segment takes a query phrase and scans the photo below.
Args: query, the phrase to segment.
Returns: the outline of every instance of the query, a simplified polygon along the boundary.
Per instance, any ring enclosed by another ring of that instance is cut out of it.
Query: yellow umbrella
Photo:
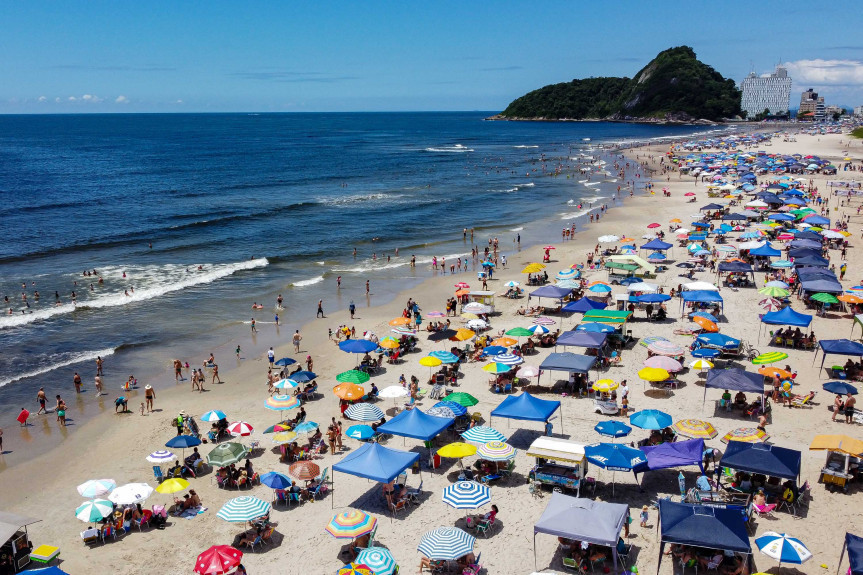
[[[465,341],[470,339],[474,337],[476,333],[470,329],[460,328],[453,337],[459,341]]]
[[[391,349],[395,349],[401,346],[400,345],[399,342],[391,338],[387,338],[379,342],[379,346],[384,348]]]
[[[288,432],[282,432],[274,434],[272,439],[273,443],[280,445],[289,443],[293,441],[297,438],[297,433],[290,431]]]
[[[640,379],[653,382],[666,380],[670,377],[669,372],[660,368],[652,368],[648,367],[640,370],[638,373]]]
[[[419,360],[420,365],[427,367],[436,367],[442,364],[441,360],[435,357],[430,356],[426,356]]]
[[[185,490],[189,487],[189,483],[187,480],[179,478],[172,478],[164,481],[156,487],[156,491],[163,494],[170,494]]]
[[[477,446],[462,442],[455,442],[442,447],[436,453],[442,457],[451,458],[457,458],[459,459],[470,456],[475,454],[477,450]]]
[[[546,266],[542,264],[538,263],[530,263],[523,269],[521,273],[537,273],[543,270]]]
[[[674,218],[670,220],[670,223],[682,223],[682,220],[678,218]]]
[[[501,337],[492,341],[491,344],[497,346],[508,347],[518,344],[517,340],[510,337]]]
[[[607,393],[618,388],[619,384],[613,380],[609,379],[602,379],[594,383],[592,387],[595,391]]]
[[[461,314],[461,317],[465,319],[471,320],[472,319],[479,319],[479,316],[475,314],[466,312]]]

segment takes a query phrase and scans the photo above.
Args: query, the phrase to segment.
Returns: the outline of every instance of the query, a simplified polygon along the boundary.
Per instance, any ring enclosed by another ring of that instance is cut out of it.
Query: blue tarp
[[[805,327],[809,326],[814,316],[801,313],[794,310],[789,306],[778,311],[765,313],[761,319],[762,323],[772,325],[787,325],[801,327]]]
[[[635,301],[641,303],[658,303],[667,301],[672,298],[667,294],[644,294],[639,296],[635,297]]]
[[[757,444],[735,441],[730,441],[719,463],[720,466],[752,473],[756,473],[798,481],[801,464],[801,451],[765,444]]]
[[[561,299],[572,293],[572,289],[564,288],[553,285],[546,285],[535,290],[529,294],[532,297],[542,298]]]
[[[659,498],[659,519],[661,530],[660,559],[663,555],[664,544],[668,543],[713,549],[733,551],[747,554],[751,552],[749,537],[744,520],[744,515],[739,509],[727,509],[675,502]]]
[[[643,245],[642,245],[640,249],[647,249],[663,251],[672,248],[673,244],[665,242],[657,238],[656,238]]]
[[[583,297],[576,301],[570,302],[563,306],[562,311],[567,312],[577,312],[584,313],[596,309],[605,309],[608,304],[589,299],[588,297]]]
[[[691,291],[682,291],[680,295],[681,295],[684,302],[697,302],[702,303],[723,302],[723,299],[718,291],[706,290],[693,290]]]
[[[428,441],[440,433],[454,423],[454,418],[433,416],[423,412],[417,408],[403,411],[384,424],[378,427],[378,432],[424,440]]]
[[[712,210],[720,210],[725,209],[725,206],[715,203],[710,203],[706,205],[699,208],[699,211]]]
[[[578,373],[587,373],[596,361],[596,357],[577,354],[569,352],[563,352],[561,353],[552,353],[544,360],[540,366],[540,370],[557,371],[562,371]]]
[[[804,256],[796,258],[792,262],[794,266],[804,266],[825,267],[829,266],[829,261],[825,258],[814,256]]]
[[[555,345],[568,346],[575,346],[595,349],[599,349],[604,345],[607,338],[607,334],[587,331],[568,331],[562,333],[556,341]]]
[[[559,409],[561,404],[559,401],[544,400],[533,396],[525,392],[517,396],[508,396],[490,413],[491,417],[502,417],[511,419],[537,421],[547,421],[555,411]]]
[[[643,446],[642,451],[646,454],[649,470],[655,470],[682,466],[697,465],[703,471],[703,453],[705,448],[703,439],[692,439],[661,444],[656,446]]]
[[[850,566],[851,575],[863,575],[863,538],[846,532],[845,543],[843,547],[843,556],[846,549],[848,553]]]
[[[758,373],[754,373],[748,372],[740,368],[731,368],[727,369],[715,369],[709,370],[705,385],[705,396],[707,388],[725,389],[760,394],[764,392],[764,376]]]
[[[718,333],[706,333],[696,337],[696,343],[703,345],[715,347],[720,347],[727,350],[733,350],[739,348],[740,344],[740,340],[724,334]]]
[[[718,272],[728,272],[749,273],[753,273],[753,269],[751,265],[744,262],[735,261],[731,262],[724,261],[719,263],[718,268]]]
[[[757,248],[749,250],[750,255],[756,256],[769,257],[779,257],[781,254],[780,250],[777,249],[768,243],[767,243]]]
[[[387,448],[377,443],[366,443],[346,456],[333,466],[333,470],[369,479],[383,483],[387,483],[393,480],[406,469],[412,466],[419,458],[419,454]]]
[[[736,213],[731,213],[733,214],[728,214],[722,217],[723,222],[724,221],[743,221],[747,220],[747,216]]]

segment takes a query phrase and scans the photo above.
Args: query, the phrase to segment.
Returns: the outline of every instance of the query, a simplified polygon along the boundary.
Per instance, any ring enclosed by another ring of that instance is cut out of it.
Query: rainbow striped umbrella
[[[345,565],[337,571],[337,575],[376,575],[368,566],[364,564],[354,563],[350,563]]]
[[[377,519],[365,512],[356,510],[350,510],[334,516],[324,529],[335,538],[355,539],[374,530],[377,523]]]
[[[514,458],[517,452],[517,450],[510,445],[500,441],[491,441],[479,446],[477,450],[477,455],[483,459],[491,461],[506,461]]]
[[[287,395],[275,395],[265,399],[265,407],[272,410],[286,410],[299,407],[301,403],[298,398]]]
[[[770,352],[762,354],[752,359],[752,363],[756,365],[760,365],[769,364],[786,359],[789,357],[787,353],[781,352],[775,351],[777,352]]]
[[[769,437],[767,433],[761,430],[754,428],[738,428],[729,432],[721,438],[722,443],[727,443],[730,441],[738,441],[750,443],[758,443],[766,441]]]
[[[712,439],[718,434],[715,428],[708,422],[696,419],[684,419],[674,423],[672,427],[680,435],[696,439],[700,438],[707,439]]]
[[[298,436],[298,434],[290,431],[275,433],[272,438],[273,443],[278,445],[287,444],[294,441]]]

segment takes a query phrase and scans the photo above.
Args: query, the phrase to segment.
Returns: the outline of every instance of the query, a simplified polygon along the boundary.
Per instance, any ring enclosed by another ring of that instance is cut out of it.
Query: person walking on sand
[[[175,381],[178,382],[182,379],[182,362],[178,359],[173,359],[173,365],[175,373]]]
[[[256,322],[254,318],[251,318],[251,332],[253,333],[257,333],[256,326]]]
[[[295,353],[299,353],[300,351],[300,343],[302,339],[302,337],[298,329],[297,331],[296,329],[295,333],[292,338],[292,342],[294,347]]]
[[[41,387],[37,394],[37,400],[41,408],[37,411],[37,415],[43,413],[43,412],[47,414],[46,404],[47,398],[43,387]]]
[[[237,360],[240,360],[241,348],[241,347],[239,344],[236,349],[236,354]]]
[[[82,380],[80,376],[77,372],[75,372],[73,378],[74,386],[75,384],[76,393],[81,393],[82,389]]]
[[[853,417],[855,412],[854,407],[856,400],[853,395],[849,392],[845,401],[844,411],[847,425],[853,423]]]
[[[153,411],[153,402],[156,396],[155,392],[151,385],[145,385],[145,392],[146,408],[148,413]]]
[[[353,300],[351,300],[349,306],[349,310],[351,318],[352,319],[354,319],[355,315],[356,306]]]
[[[267,354],[269,366],[271,369],[274,365],[274,360],[275,362],[274,355],[274,351],[272,345],[268,350]]]
[[[341,422],[337,421],[334,416],[332,419],[332,424],[335,430],[335,438],[336,444],[339,450],[342,451],[342,427]]]
[[[221,385],[222,381],[219,376],[218,370],[218,366],[217,364],[213,364],[212,369],[213,370],[211,384],[215,384],[217,379]]]
[[[318,305],[316,317],[325,317],[322,306],[323,301],[321,298],[318,303]]]

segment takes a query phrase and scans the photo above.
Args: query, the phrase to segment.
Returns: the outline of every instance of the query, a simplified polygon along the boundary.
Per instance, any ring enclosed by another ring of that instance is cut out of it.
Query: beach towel
[[[178,516],[188,519],[192,519],[197,516],[204,513],[209,508],[205,507],[201,507],[199,508],[194,508],[188,509],[183,512]]]

